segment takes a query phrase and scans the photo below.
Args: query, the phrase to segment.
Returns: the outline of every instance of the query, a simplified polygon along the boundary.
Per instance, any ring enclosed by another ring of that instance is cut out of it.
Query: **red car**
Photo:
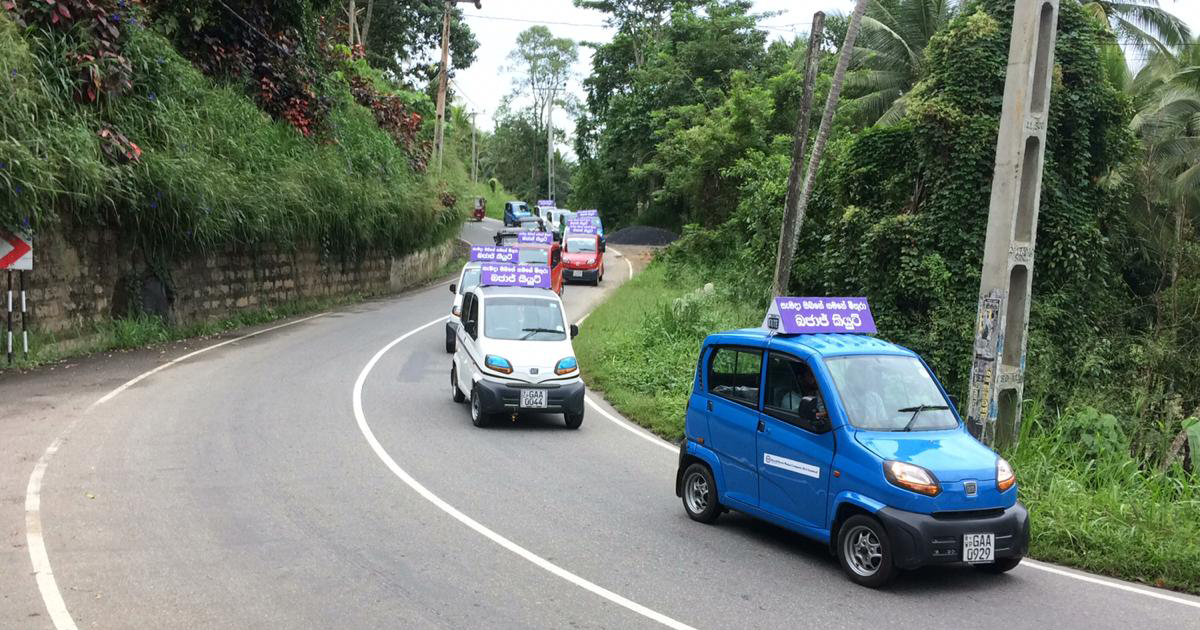
[[[563,290],[563,258],[559,243],[553,243],[549,245],[526,243],[521,243],[514,246],[519,250],[518,260],[520,264],[541,265],[548,266],[551,271],[551,290],[561,295]]]
[[[573,281],[587,282],[595,286],[603,280],[604,270],[603,258],[605,246],[600,237],[595,234],[568,234],[563,239],[564,252],[562,257],[565,268],[564,275],[566,280]]]

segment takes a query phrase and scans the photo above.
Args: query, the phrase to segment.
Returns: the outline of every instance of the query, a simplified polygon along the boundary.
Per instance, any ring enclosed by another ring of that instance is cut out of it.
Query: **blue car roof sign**
[[[859,333],[874,334],[877,330],[866,297],[775,297],[762,324],[764,328],[780,331],[784,334],[840,333]]]
[[[484,286],[507,286],[516,287],[551,288],[551,275],[549,267],[542,265],[521,265],[490,263],[484,263],[481,267],[481,279],[480,284]]]

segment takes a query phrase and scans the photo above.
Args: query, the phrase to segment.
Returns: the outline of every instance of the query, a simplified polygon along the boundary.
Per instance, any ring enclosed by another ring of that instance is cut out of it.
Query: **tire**
[[[598,270],[596,277],[589,283],[593,286],[597,286],[599,285],[601,280],[600,273]]]
[[[984,572],[998,575],[1010,571],[1015,568],[1020,564],[1022,557],[1018,556],[1017,557],[1003,558],[999,559],[992,563],[971,565],[979,570]]]
[[[896,572],[893,558],[890,538],[881,523],[876,519],[870,516],[859,514],[851,517],[844,522],[838,532],[837,545],[836,549],[839,562],[847,576],[855,583],[870,588],[879,588],[891,580]]]
[[[465,396],[459,388],[457,384],[457,380],[456,367],[452,365],[450,376],[450,380],[452,391],[452,400],[456,403],[461,403],[465,401]]]
[[[567,429],[576,430],[581,426],[584,418],[584,414],[582,411],[578,414],[564,413],[564,418]]]
[[[447,353],[454,353],[456,348],[456,338],[455,333],[451,331],[446,332],[445,348]]]
[[[683,478],[683,504],[686,512],[691,519],[701,523],[710,524],[716,520],[722,511],[717,494],[717,487],[710,471],[707,466],[699,463],[693,463],[685,471]]]
[[[477,386],[473,386],[471,391],[470,402],[470,414],[473,425],[477,427],[486,427],[490,422],[490,415],[482,411]]]

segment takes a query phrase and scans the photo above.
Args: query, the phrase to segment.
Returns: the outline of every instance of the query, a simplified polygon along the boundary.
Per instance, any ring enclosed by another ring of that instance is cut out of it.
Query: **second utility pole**
[[[441,59],[441,68],[436,106],[436,113],[434,147],[437,160],[437,171],[441,172],[444,149],[444,131],[446,98],[448,75],[449,35],[451,7],[455,4],[453,0],[447,0],[444,6]]]
[[[810,31],[806,56],[806,69],[801,101],[794,137],[791,170],[789,175],[784,214],[777,251],[777,260],[771,295],[785,295],[789,284],[791,268],[797,243],[795,234],[803,174],[801,169],[805,158],[811,114],[813,91],[817,72],[820,36],[823,31],[824,13],[819,11],[814,14]]]

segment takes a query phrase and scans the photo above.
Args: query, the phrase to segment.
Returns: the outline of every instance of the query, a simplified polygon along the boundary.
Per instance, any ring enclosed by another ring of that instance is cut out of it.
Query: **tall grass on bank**
[[[114,225],[151,257],[221,247],[253,247],[259,244],[319,246],[332,256],[352,258],[373,249],[403,254],[444,241],[457,231],[467,192],[459,152],[449,152],[443,173],[448,189],[435,176],[414,172],[409,155],[378,127],[371,112],[355,103],[343,78],[333,74],[323,78],[333,97],[329,137],[305,138],[286,123],[273,121],[239,90],[204,77],[161,36],[143,26],[131,26],[127,55],[133,65],[133,90],[100,105],[76,103],[72,97],[76,79],[66,64],[71,42],[54,32],[20,31],[7,15],[0,16],[0,193],[0,224],[29,225],[38,230],[55,225],[65,216],[87,224]],[[102,130],[118,131],[142,149],[140,161],[121,165],[103,153]],[[442,206],[441,193],[448,192],[461,199],[454,209]]]
[[[1040,400],[1027,401],[1020,447],[1008,455],[1017,472],[1021,497],[1032,513],[1031,556],[1120,578],[1200,594],[1200,480],[1177,467],[1163,472],[1133,460],[1118,419],[1089,407],[1070,408],[1062,413],[1048,413]],[[585,380],[630,419],[673,441],[682,437],[684,413],[701,342],[709,332],[759,325],[765,306],[740,296],[732,281],[707,276],[696,266],[656,262],[617,291],[589,316],[574,344]],[[716,285],[710,293],[701,288],[711,279]]]

